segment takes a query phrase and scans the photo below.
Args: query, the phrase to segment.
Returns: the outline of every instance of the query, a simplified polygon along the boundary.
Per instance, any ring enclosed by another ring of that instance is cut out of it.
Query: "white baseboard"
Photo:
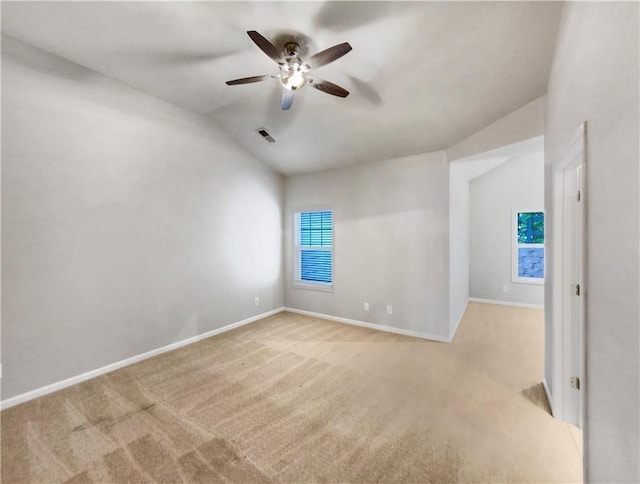
[[[384,325],[372,323],[356,320],[302,310],[293,308],[285,307],[284,310],[289,312],[328,320],[341,323],[363,327],[376,330],[424,339],[440,342],[448,343],[452,342],[450,338],[432,334],[408,330]]]
[[[544,305],[531,304],[515,302],[489,299],[470,297],[468,302],[475,302],[482,303],[499,305],[517,307],[527,308],[534,309],[544,309]]]
[[[452,342],[454,338],[458,328],[466,312],[469,303],[469,299],[468,298],[463,309],[456,323],[452,329],[451,330],[449,338],[449,341]]]
[[[543,377],[542,384],[546,397],[549,406],[551,411],[552,416],[555,416],[553,401],[550,390],[547,383],[546,378]]]
[[[199,341],[237,328],[278,313],[285,309],[281,307],[274,310],[263,313],[213,330],[143,353],[67,379],[33,390],[0,402],[0,409],[5,409],[82,382],[146,359]]]

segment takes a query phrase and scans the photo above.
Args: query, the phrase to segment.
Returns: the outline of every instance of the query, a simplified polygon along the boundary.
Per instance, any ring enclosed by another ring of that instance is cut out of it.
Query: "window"
[[[295,266],[295,286],[327,290],[331,290],[333,282],[333,228],[332,211],[301,212],[295,214],[295,255],[296,259]]]
[[[545,264],[544,241],[544,212],[540,211],[514,211],[513,230],[514,241],[513,244],[512,267],[512,282],[540,284],[544,283],[544,268]]]

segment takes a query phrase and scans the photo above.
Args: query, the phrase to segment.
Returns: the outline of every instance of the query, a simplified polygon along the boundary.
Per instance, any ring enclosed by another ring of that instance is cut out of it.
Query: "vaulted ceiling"
[[[310,172],[443,149],[545,93],[562,7],[558,2],[242,2],[2,2],[2,32],[212,119],[220,128],[261,161],[284,174]],[[298,92],[291,110],[280,110],[281,85],[275,80],[239,86],[226,86],[226,80],[262,74],[278,74],[278,67],[246,35],[254,29],[277,45],[294,36],[302,45],[303,58],[342,42],[349,42],[354,49],[338,60],[314,71],[315,76],[338,84],[352,93],[346,98],[338,98],[307,87]],[[272,145],[260,138],[254,130],[265,127],[276,140]]]

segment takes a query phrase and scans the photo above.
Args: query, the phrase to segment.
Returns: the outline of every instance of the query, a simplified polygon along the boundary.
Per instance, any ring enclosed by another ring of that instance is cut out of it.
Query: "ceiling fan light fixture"
[[[287,89],[293,91],[299,90],[301,88],[305,85],[307,81],[307,77],[306,73],[299,71],[292,71],[288,72],[284,72],[279,76],[279,80],[282,86]]]
[[[347,90],[330,82],[317,79],[308,78],[308,72],[333,62],[353,49],[348,42],[341,43],[317,53],[304,61],[298,57],[301,47],[295,42],[288,42],[282,51],[275,47],[271,42],[256,31],[246,31],[250,38],[266,55],[278,64],[280,71],[278,76],[263,75],[226,81],[227,85],[249,84],[266,80],[270,78],[278,80],[284,90],[281,97],[281,110],[288,110],[292,104],[295,92],[303,88],[307,83],[322,92],[335,96],[344,98],[350,94]]]
[[[300,59],[293,60],[289,60],[288,63],[281,66],[281,75],[278,77],[281,84],[284,88],[293,91],[301,89],[307,83],[307,78],[308,66],[300,62],[296,62]]]

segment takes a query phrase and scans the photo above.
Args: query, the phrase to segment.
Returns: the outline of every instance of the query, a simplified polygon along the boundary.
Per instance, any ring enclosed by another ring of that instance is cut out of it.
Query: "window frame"
[[[512,209],[512,260],[512,283],[540,285],[544,285],[547,271],[547,263],[546,244],[522,244],[518,243],[518,214],[523,213],[542,213],[544,218],[544,239],[546,242],[547,234],[547,218],[544,209]],[[544,278],[523,277],[518,275],[519,264],[518,251],[519,248],[542,248],[544,260]]]
[[[294,259],[293,264],[293,270],[292,287],[299,289],[308,289],[326,292],[334,292],[335,274],[335,211],[329,206],[323,206],[319,207],[306,207],[293,210],[294,221],[293,228],[293,255]],[[302,246],[300,239],[301,232],[300,227],[300,217],[302,213],[314,213],[316,212],[331,212],[332,220],[331,243],[331,247]],[[327,251],[329,248],[331,252],[331,283],[316,281],[307,281],[301,279],[301,266],[302,250],[316,250]]]

